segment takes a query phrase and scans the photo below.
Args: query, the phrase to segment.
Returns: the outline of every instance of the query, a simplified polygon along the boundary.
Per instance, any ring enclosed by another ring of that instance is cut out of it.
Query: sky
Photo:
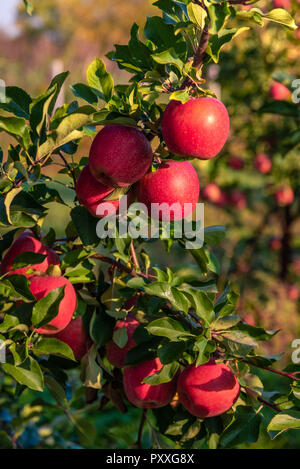
[[[0,3],[0,29],[4,31],[5,33],[9,35],[13,35],[16,33],[16,29],[14,25],[14,21],[17,7],[20,2],[20,0],[1,0]]]

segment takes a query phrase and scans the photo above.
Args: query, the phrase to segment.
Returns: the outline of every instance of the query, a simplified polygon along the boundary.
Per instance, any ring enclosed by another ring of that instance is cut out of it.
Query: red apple
[[[273,8],[279,8],[286,9],[290,9],[292,5],[290,0],[273,0]]]
[[[257,325],[256,322],[255,318],[249,313],[248,313],[242,318],[243,320],[243,321],[250,325],[255,326]]]
[[[118,368],[124,368],[127,354],[132,348],[136,346],[133,336],[135,329],[139,326],[139,322],[135,318],[134,316],[129,314],[125,319],[118,320],[115,326],[114,332],[125,327],[127,331],[128,340],[125,346],[121,348],[115,343],[113,341],[109,342],[106,346],[106,351],[107,357],[110,363],[114,366]]]
[[[54,335],[53,337],[65,343],[72,349],[74,356],[77,361],[81,360],[91,346],[92,342],[90,338],[87,334],[84,328],[83,322],[81,316],[71,320],[69,324],[60,332]]]
[[[76,294],[73,286],[67,279],[61,276],[60,277],[46,276],[33,276],[30,281],[30,289],[37,301],[43,298],[53,290],[64,286],[64,296],[60,303],[58,313],[49,323],[37,329],[36,332],[46,335],[51,335],[56,334],[64,329],[70,322],[75,311],[77,303]]]
[[[275,195],[278,205],[282,207],[289,205],[293,202],[294,198],[294,193],[292,189],[288,186],[285,186],[280,188],[276,191]]]
[[[222,192],[218,185],[214,183],[209,183],[202,189],[201,193],[202,199],[207,200],[212,203],[218,204],[223,201]]]
[[[270,93],[271,98],[272,98],[275,100],[286,100],[290,98],[291,93],[288,88],[281,83],[277,82],[275,82],[275,83],[271,85],[269,93]]]
[[[263,153],[259,153],[254,159],[254,166],[257,170],[258,171],[263,174],[266,174],[270,172],[272,168],[272,162],[268,155],[267,155]]]
[[[142,382],[145,378],[154,374],[160,370],[163,366],[158,357],[156,359],[143,362],[135,366],[131,366],[125,367],[123,378],[124,389],[127,397],[130,402],[137,407],[149,409],[163,407],[172,401],[176,391],[176,376],[172,381],[165,383],[156,385],[152,385]]]
[[[169,151],[177,155],[190,156],[206,160],[214,157],[221,151],[228,137],[230,124],[227,110],[222,102],[212,97],[202,97],[198,98],[192,98],[184,104],[175,100],[171,100],[167,106],[163,115],[162,124],[162,134]]]
[[[95,217],[101,218],[101,216],[97,215],[97,208],[101,206],[101,202],[106,203],[111,203],[115,210],[117,211],[119,207],[119,200],[111,200],[107,201],[103,200],[108,196],[114,191],[114,187],[108,187],[103,184],[99,182],[93,177],[91,173],[88,165],[83,168],[83,169],[78,178],[76,186],[76,191],[77,197],[80,203]]]
[[[300,288],[295,284],[293,284],[288,286],[288,296],[291,301],[295,301],[299,300],[300,296]]]
[[[274,250],[275,251],[279,251],[282,247],[282,239],[279,237],[272,237],[269,242],[270,249]]]
[[[239,396],[240,386],[237,380],[229,367],[222,363],[216,364],[213,359],[207,363],[196,367],[195,364],[187,366],[179,377],[177,387],[180,401],[187,411],[193,415],[201,418],[212,417],[222,414],[231,408]]]
[[[150,143],[140,130],[136,128],[119,125],[108,125],[99,132],[94,139],[90,150],[89,163],[89,167],[92,174],[98,181],[110,187],[119,187],[131,185],[141,179],[150,167],[152,159],[152,149]]]
[[[235,190],[233,190],[229,195],[229,200],[231,205],[240,210],[246,208],[247,204],[247,200],[245,194],[241,191],[237,189]]]
[[[12,245],[3,257],[0,268],[1,274],[9,273],[11,276],[12,274],[19,275],[25,275],[30,268],[35,271],[38,271],[46,273],[47,269],[52,265],[60,265],[60,260],[56,252],[45,245],[35,238],[32,232],[24,232],[14,241]],[[26,252],[33,252],[47,256],[42,263],[17,269],[11,270],[16,257],[20,254]],[[28,275],[25,276],[29,277],[34,274]]]
[[[180,220],[191,214],[194,209],[199,198],[199,182],[197,173],[189,161],[165,161],[156,171],[148,173],[139,181],[136,187],[136,194],[139,202],[145,204],[148,210],[149,216],[151,215],[151,204],[169,204],[161,209],[159,216],[160,220],[168,220],[170,214],[170,220]],[[169,212],[169,208],[174,204],[178,204],[178,210]],[[157,218],[153,211],[152,212],[153,218]],[[185,206],[185,204],[190,204],[190,206]]]
[[[228,160],[228,166],[235,170],[239,170],[243,169],[245,164],[243,159],[237,156],[231,156]]]

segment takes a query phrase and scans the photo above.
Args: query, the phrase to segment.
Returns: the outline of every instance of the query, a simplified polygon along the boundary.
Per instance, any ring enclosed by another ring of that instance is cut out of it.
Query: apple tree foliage
[[[246,324],[235,312],[240,297],[228,282],[221,291],[219,285],[220,264],[213,250],[226,236],[225,227],[216,225],[204,228],[205,241],[203,247],[185,252],[185,239],[170,238],[161,240],[167,252],[173,249],[190,257],[193,275],[177,274],[176,269],[154,265],[148,253],[152,240],[121,238],[100,240],[96,233],[97,220],[75,199],[74,183],[88,159],[85,155],[76,163],[73,155],[80,152],[81,139],[94,137],[98,126],[115,123],[136,126],[152,141],[156,158],[166,159],[176,157],[169,154],[162,139],[160,125],[164,109],[170,98],[186,102],[190,96],[214,95],[205,85],[207,64],[222,62],[222,47],[237,40],[249,28],[269,22],[279,23],[278,27],[295,29],[295,23],[287,11],[278,8],[264,13],[255,3],[248,11],[241,11],[237,1],[157,0],[157,16],[148,18],[143,29],[134,23],[128,45],[117,45],[106,57],[131,74],[129,84],[115,85],[101,58],[96,58],[87,69],[87,82],[72,84],[73,101],[58,108],[54,104],[69,73],[62,73],[54,78],[45,92],[35,98],[13,85],[6,88],[7,101],[1,104],[0,129],[12,138],[6,156],[1,149],[0,205],[0,253],[4,252],[20,232],[29,229],[60,255],[63,275],[74,285],[78,299],[77,314],[81,315],[94,344],[80,364],[76,362],[70,348],[56,339],[43,337],[31,330],[55,316],[62,295],[47,296],[47,301],[36,302],[30,291],[28,279],[23,276],[1,276],[0,281],[0,339],[5,343],[7,359],[0,367],[0,408],[17,409],[17,403],[31,395],[31,405],[17,410],[15,418],[8,418],[3,409],[0,414],[0,447],[25,447],[28,439],[42,445],[65,447],[56,431],[64,425],[77,431],[77,440],[70,436],[70,446],[97,447],[97,431],[88,415],[103,412],[106,405],[114,405],[125,416],[129,406],[122,389],[122,373],[111,366],[105,356],[105,344],[112,338],[115,321],[126,316],[125,300],[137,294],[138,300],[133,312],[141,323],[134,335],[137,346],[129,352],[126,364],[130,365],[158,356],[163,364],[163,369],[147,381],[153,385],[170,381],[181,368],[195,362],[199,365],[207,362],[213,353],[219,360],[228,362],[240,381],[241,391],[238,401],[226,414],[205,420],[194,417],[177,404],[147,413],[152,439],[148,447],[227,448],[256,442],[261,432],[271,439],[288,430],[300,428],[300,389],[293,365],[286,371],[279,371],[274,364],[280,357],[259,354],[259,342],[270,340],[277,332]],[[55,202],[66,207],[72,219],[64,228],[64,239],[59,239],[52,228],[46,233],[42,228],[48,212],[48,203]],[[263,112],[299,113],[299,108],[292,104],[273,103],[264,107]],[[15,267],[40,263],[41,256],[33,255],[16,257]],[[274,372],[281,380],[278,389],[264,390],[264,378]],[[51,177],[44,171],[59,160],[64,166],[59,172],[65,179]],[[25,424],[42,412],[43,433]],[[125,329],[112,339],[122,347],[127,338]],[[54,414],[52,444],[48,440],[47,427]],[[25,2],[28,12],[32,13],[32,3]],[[65,197],[65,184],[70,190],[71,197]],[[293,134],[288,137],[292,143],[298,136]]]

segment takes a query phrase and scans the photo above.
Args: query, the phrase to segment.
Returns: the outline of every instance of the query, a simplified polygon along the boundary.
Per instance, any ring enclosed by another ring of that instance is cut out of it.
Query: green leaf
[[[48,389],[50,393],[57,402],[59,404],[63,406],[67,404],[66,394],[63,388],[55,379],[50,376],[46,375],[44,379],[46,388]]]
[[[249,335],[242,332],[236,331],[226,332],[222,333],[222,337],[224,341],[224,345],[225,345],[228,352],[234,356],[240,357],[244,357],[258,345],[256,341],[253,340]]]
[[[35,137],[45,137],[45,129],[48,112],[55,96],[57,92],[57,83],[51,88],[50,88],[43,94],[38,97],[31,103],[30,108],[30,125],[32,130]]]
[[[168,364],[180,358],[185,350],[186,348],[186,342],[184,341],[174,341],[164,340],[158,347],[157,352],[158,356],[160,359],[161,363],[166,364]]]
[[[226,228],[227,227],[219,225],[221,226],[210,226],[204,229],[205,243],[211,246],[215,245],[219,243],[225,238],[226,232]]]
[[[102,97],[105,101],[109,101],[111,99],[114,87],[114,83],[112,77],[107,71],[104,63],[101,59],[97,58],[88,66],[87,72],[87,80],[90,87],[100,92]]]
[[[191,2],[187,5],[187,10],[189,18],[192,22],[198,26],[198,28],[202,30],[204,28],[205,22],[207,15],[206,11],[198,4]]]
[[[284,116],[298,118],[300,117],[300,110],[299,110],[297,105],[293,103],[285,101],[276,100],[265,104],[257,111],[261,113],[265,113],[278,114]]]
[[[190,287],[185,287],[183,291],[191,303],[192,307],[194,308],[196,313],[199,318],[203,319],[208,325],[215,320],[215,316],[214,311],[214,307],[212,302],[207,295],[207,294],[199,290],[194,289]]]
[[[99,239],[96,232],[96,228],[98,220],[89,213],[84,207],[80,206],[76,206],[71,212],[71,217],[80,238],[84,246],[94,246],[99,244]]]
[[[124,327],[118,329],[114,332],[113,337],[113,341],[117,346],[121,348],[121,349],[125,347],[128,342],[128,338],[127,329],[124,325]]]
[[[269,432],[274,431],[279,432],[273,437],[277,437],[280,434],[288,430],[293,429],[300,429],[300,411],[290,410],[289,411],[285,411],[274,416],[270,422],[267,428]]]
[[[51,82],[47,90],[51,90],[55,86],[56,90],[49,105],[48,110],[48,114],[50,115],[52,114],[59,94],[65,81],[69,74],[69,72],[62,72],[54,77]]]
[[[90,104],[95,105],[98,103],[98,98],[97,96],[91,87],[85,84],[79,83],[78,83],[70,87],[74,95],[84,100]]]
[[[25,4],[26,12],[30,15],[32,15],[33,11],[33,5],[30,1],[26,0],[23,0],[24,6]]]
[[[19,383],[26,386],[31,389],[37,391],[43,391],[44,381],[42,372],[38,363],[32,357],[28,357],[26,361],[19,366],[15,366],[7,363],[1,365],[3,371],[11,376]]]
[[[11,439],[5,431],[0,431],[0,449],[13,449],[13,444]]]
[[[154,282],[144,287],[145,292],[149,294],[169,301],[176,311],[181,311],[187,313],[190,307],[190,303],[183,292],[182,292],[177,288],[171,286],[167,283],[161,282]]]
[[[154,374],[148,376],[142,380],[142,383],[146,383],[152,385],[158,385],[164,383],[170,382],[175,376],[179,368],[179,364],[178,362],[174,362],[163,366],[163,368]]]
[[[262,419],[261,415],[256,413],[252,407],[244,406],[238,406],[236,412],[234,416],[234,420],[225,430],[221,436],[220,443],[221,447],[232,447],[241,443],[252,443],[256,442],[259,436],[259,432],[260,426]]]
[[[184,104],[185,103],[190,99],[189,93],[185,90],[180,90],[173,92],[170,96],[170,100],[175,100],[179,101]]]
[[[100,347],[102,346],[110,340],[112,336],[115,324],[115,320],[103,311],[99,311],[95,310],[92,317],[90,324],[90,336],[95,343]]]
[[[11,292],[10,294],[13,298],[18,299],[16,298],[21,299],[26,302],[31,301],[35,299],[29,288],[29,282],[28,278],[22,275],[10,275],[9,277],[4,280],[3,279],[3,284],[7,285],[11,288]]]
[[[32,348],[33,353],[37,356],[48,355],[55,355],[75,361],[74,355],[72,349],[65,343],[55,338],[43,338],[36,343]]]
[[[27,251],[29,252],[24,252],[19,254],[15,257],[12,269],[19,269],[28,266],[37,265],[35,264],[40,264],[44,261],[47,256],[48,255],[38,254],[40,253],[31,252]]]
[[[206,51],[216,64],[219,60],[219,55],[221,50],[224,45],[232,40],[237,36],[245,31],[249,30],[249,27],[243,27],[238,29],[235,28],[231,29],[224,29],[220,31],[216,34],[211,34],[209,40],[209,44]]]
[[[164,317],[153,321],[146,326],[147,331],[151,334],[156,336],[165,337],[171,340],[179,340],[182,338],[188,338],[193,336],[184,326],[183,324],[176,320],[168,317]]]
[[[160,64],[166,64],[164,65],[170,64],[176,66],[181,73],[182,69],[183,71],[184,65],[183,61],[179,58],[174,49],[175,48],[169,48],[169,49],[160,53],[155,54],[151,54],[154,61]]]
[[[23,138],[28,133],[28,129],[27,124],[24,118],[14,117],[8,117],[0,116],[0,131],[5,131],[10,134],[16,136]]]
[[[33,308],[32,317],[32,324],[37,328],[49,323],[52,319],[56,317],[58,313],[61,300],[64,298],[64,294],[65,286],[58,288],[54,289],[51,291],[44,297],[38,301],[36,303]]]
[[[98,360],[97,345],[94,344],[89,350],[87,354],[83,358],[81,361],[81,379],[86,387],[89,387],[95,389],[101,389],[102,385],[101,381],[102,377],[102,370],[99,364],[98,365]]]
[[[263,14],[263,17],[273,22],[279,23],[284,25],[293,30],[297,29],[297,26],[294,20],[290,14],[285,10],[280,8],[276,8],[278,9],[274,9],[269,12],[265,14]]]
[[[197,352],[196,366],[209,362],[210,356],[216,349],[216,342],[208,339],[202,336],[195,341],[193,348],[194,351]]]

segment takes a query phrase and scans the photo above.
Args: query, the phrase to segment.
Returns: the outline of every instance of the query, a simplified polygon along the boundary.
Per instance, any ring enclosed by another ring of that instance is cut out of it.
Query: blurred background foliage
[[[272,101],[269,95],[273,72],[283,72],[300,77],[299,57],[300,33],[270,24],[266,28],[247,31],[222,51],[220,64],[206,67],[207,84],[227,106],[231,119],[231,136],[225,148],[218,158],[206,163],[194,163],[199,175],[201,189],[210,182],[216,183],[225,195],[237,190],[243,202],[216,204],[206,202],[205,207],[206,225],[225,224],[228,229],[226,238],[216,252],[221,264],[220,289],[228,276],[241,293],[240,314],[247,310],[246,321],[272,329],[283,329],[263,351],[269,354],[285,352],[281,363],[283,367],[291,361],[291,342],[300,335],[300,184],[299,148],[286,142],[286,137],[299,127],[299,121],[292,117],[260,112],[261,107]],[[95,56],[102,57],[113,49],[114,43],[125,44],[128,40],[133,21],[143,26],[146,15],[159,14],[149,0],[113,0],[33,0],[34,14],[28,17],[21,0],[16,11],[16,34],[11,35],[8,27],[0,32],[0,77],[9,85],[19,86],[35,96],[46,88],[51,77],[65,69],[71,72],[68,85],[84,81],[86,68]],[[82,433],[74,433],[74,425],[56,406],[50,395],[42,395],[49,407],[39,405],[40,394],[28,390],[11,405],[10,400],[10,379],[0,377],[0,432],[12,425],[19,428],[15,438],[22,447],[78,448],[83,447],[130,447],[135,441],[141,412],[137,409],[123,415],[110,405],[101,412],[94,408],[86,415],[84,395],[72,395],[72,382],[78,378],[74,374],[71,378],[69,398],[78,410],[75,416],[82,423]],[[174,248],[167,255],[158,241],[152,244],[153,260],[185,272],[186,276],[194,275],[186,258]],[[52,225],[59,236],[69,221],[69,212],[52,203],[44,225],[45,233]],[[290,432],[272,442],[261,438],[253,447],[294,448],[300,446],[300,438],[297,432]],[[292,187],[296,197],[291,207],[279,207],[274,197],[275,190],[282,184]],[[266,153],[272,161],[272,170],[267,174],[260,174],[252,164],[257,153]],[[129,77],[126,71],[120,71],[114,63],[105,58],[106,65],[117,83],[127,82]],[[293,0],[287,8],[300,24],[300,2]],[[86,139],[80,147],[76,157],[87,156],[90,140]],[[285,386],[281,378],[270,376],[269,391],[275,386]],[[69,103],[73,97],[66,86],[60,99]],[[258,1],[258,7],[263,10],[272,8],[271,1]],[[234,156],[242,160],[242,168],[234,168],[231,162]],[[59,166],[53,165],[49,170],[52,176],[59,170]],[[144,448],[150,443],[150,435],[144,434]],[[1,2],[0,12],[6,9],[5,2]],[[4,149],[10,142],[4,141]]]

